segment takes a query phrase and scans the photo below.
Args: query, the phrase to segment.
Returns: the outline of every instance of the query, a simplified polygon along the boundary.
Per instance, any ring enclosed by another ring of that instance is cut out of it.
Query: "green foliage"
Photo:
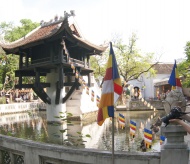
[[[2,57],[6,60],[0,60],[4,63],[0,65],[0,74],[1,78],[0,81],[1,79],[0,83],[4,85],[1,85],[5,90],[13,88],[15,83],[15,74],[14,72],[17,68],[18,70],[18,56],[14,56],[10,55],[8,56],[4,55],[0,55],[0,57]]]
[[[5,35],[6,33],[6,31],[8,31],[12,30],[13,26],[13,24],[11,22],[7,23],[6,22],[2,22],[0,25],[0,35]]]
[[[180,76],[182,80],[181,83],[182,81],[182,87],[186,88],[190,88],[190,66],[189,68],[190,64],[190,43],[189,41],[186,43],[185,50],[186,59],[182,60],[181,62],[177,64],[178,71]]]
[[[8,27],[7,30],[5,32],[5,40],[7,40],[11,42],[16,40],[22,37],[23,37],[38,26],[39,26],[39,23],[33,22],[29,19],[22,19],[20,20],[21,26],[13,27],[8,29]],[[8,26],[4,26],[6,27]]]
[[[184,60],[178,64],[177,65],[178,71],[181,78],[182,76],[182,82],[181,80],[182,86],[182,87],[187,88],[189,88],[190,86],[190,75],[189,70],[190,60]]]
[[[90,59],[90,63],[92,70],[93,68],[94,74],[95,79],[101,83],[102,81],[102,77],[104,77],[106,68],[106,65],[108,58],[109,53],[107,49],[106,53],[105,53],[101,56],[95,55],[97,56],[92,56]]]
[[[18,69],[19,65],[19,56],[13,55],[6,55],[2,49],[0,49],[0,87],[1,87],[0,89],[3,89],[8,90],[6,89],[11,89],[14,87],[16,79],[15,80],[15,75],[14,71]],[[5,38],[2,40],[5,40],[11,42],[16,40],[24,36],[38,26],[39,26],[39,23],[32,22],[31,20],[27,19],[22,19],[21,21],[20,19],[21,26],[16,26],[15,28],[11,22],[10,23],[2,22],[0,25],[0,32],[1,38]],[[28,78],[24,78],[23,81],[23,83],[28,82],[30,82],[34,79]]]
[[[6,97],[0,97],[0,104],[6,104]]]
[[[133,34],[131,38],[129,40],[129,44],[127,45],[123,44],[122,40],[120,40],[116,41],[114,45],[115,49],[115,52],[117,60],[118,67],[120,74],[126,83],[127,82],[131,80],[137,79],[141,76],[140,75],[149,73],[154,76],[155,72],[152,68],[153,65],[151,65],[153,58],[153,54],[144,54],[146,55],[141,54],[139,50],[137,49],[136,44],[137,39],[135,34]]]
[[[190,42],[189,40],[186,44],[185,48],[185,52],[187,60],[188,61],[190,61]]]
[[[125,45],[122,40],[117,38],[116,40],[113,40],[113,46],[117,62],[119,72],[125,82],[127,82],[131,80],[137,79],[143,74],[148,74],[149,76],[153,76],[155,75],[155,71],[152,67],[157,63],[152,64],[153,58],[154,57],[152,53],[145,54],[141,54],[139,50],[137,49],[136,44],[137,39],[135,34],[133,34],[131,38],[129,40],[129,44]],[[91,67],[93,68],[94,72],[95,78],[98,78],[98,76],[104,77],[106,67],[106,63],[108,58],[109,53],[108,49],[101,57],[97,56],[91,59]]]

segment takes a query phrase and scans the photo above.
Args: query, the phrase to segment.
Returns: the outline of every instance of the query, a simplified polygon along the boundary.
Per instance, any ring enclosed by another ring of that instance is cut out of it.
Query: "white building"
[[[134,88],[138,88],[140,92],[140,96],[145,99],[155,99],[159,98],[160,95],[165,93],[169,90],[171,90],[171,86],[168,83],[169,78],[171,74],[173,68],[173,64],[161,63],[163,64],[158,64],[154,66],[155,71],[156,69],[156,74],[154,77],[146,76],[148,75],[143,75],[138,79],[140,80],[133,80],[128,82],[129,85],[130,83],[131,92],[132,97],[134,93]]]

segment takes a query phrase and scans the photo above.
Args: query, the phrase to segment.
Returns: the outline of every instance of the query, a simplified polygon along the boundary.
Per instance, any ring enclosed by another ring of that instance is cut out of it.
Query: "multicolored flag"
[[[123,129],[125,126],[125,118],[123,114],[119,113],[119,121],[118,119],[119,123],[119,126]]]
[[[96,98],[96,102],[97,106],[99,106],[100,100],[100,98],[97,94]]]
[[[105,119],[110,117],[114,118],[114,105],[117,100],[122,93],[122,85],[120,77],[118,71],[117,64],[114,52],[112,47],[112,43],[110,41],[110,52],[107,64],[106,74],[105,75],[103,84],[102,88],[102,92],[100,101],[98,113],[97,120],[98,125],[100,125],[100,126],[104,123]]]
[[[89,94],[89,87],[87,85],[86,90],[86,94],[90,95]]]
[[[82,79],[82,86],[84,89],[87,85],[84,79]]]
[[[177,68],[176,59],[171,73],[168,83],[172,86],[172,89],[177,89],[181,91],[182,91],[182,87],[181,82],[179,76],[179,74]]]
[[[146,147],[147,148],[151,148],[152,142],[152,131],[148,129],[144,128],[144,140]]]
[[[95,102],[94,101],[94,91],[92,89],[91,94],[91,101]]]
[[[165,136],[160,136],[160,145],[162,145],[165,141],[166,137],[165,139]]]
[[[134,121],[130,120],[130,135],[134,138],[135,137],[136,127],[136,123]]]

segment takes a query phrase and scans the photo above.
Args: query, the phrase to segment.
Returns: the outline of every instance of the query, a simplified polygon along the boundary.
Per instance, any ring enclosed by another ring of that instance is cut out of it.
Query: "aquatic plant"
[[[81,132],[77,131],[76,130],[76,135],[70,135],[68,134],[69,128],[65,128],[64,129],[60,129],[59,131],[62,135],[61,134],[62,138],[62,142],[63,140],[62,144],[68,146],[74,146],[76,147],[84,145],[84,142],[87,142],[83,139],[85,138],[89,138],[92,137],[88,134],[82,134]],[[64,112],[60,112],[60,115],[59,116],[55,116],[55,118],[59,118],[61,122],[62,123],[53,123],[53,125],[58,126],[56,125],[61,125],[65,123],[67,124],[67,127],[69,126],[73,126],[73,125],[72,121],[70,121],[72,116],[74,115],[72,113]],[[58,134],[53,134],[56,135]]]

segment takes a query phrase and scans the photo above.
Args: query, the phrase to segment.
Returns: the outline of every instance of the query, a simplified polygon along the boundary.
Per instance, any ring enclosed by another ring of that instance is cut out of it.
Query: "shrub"
[[[0,97],[0,104],[6,104],[6,97]]]

